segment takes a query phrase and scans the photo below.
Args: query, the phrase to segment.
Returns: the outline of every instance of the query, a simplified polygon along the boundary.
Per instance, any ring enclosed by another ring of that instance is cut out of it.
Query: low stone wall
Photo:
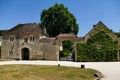
[[[55,45],[51,43],[43,43],[43,45],[42,43],[40,47],[42,48],[40,48],[43,53],[43,59],[50,60],[59,60],[59,45]]]

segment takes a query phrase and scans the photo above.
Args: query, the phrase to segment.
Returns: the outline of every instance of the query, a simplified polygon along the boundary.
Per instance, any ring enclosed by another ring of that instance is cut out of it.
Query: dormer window
[[[10,36],[9,40],[10,42],[14,42],[15,38],[14,40],[14,36]]]
[[[34,35],[30,35],[30,42],[34,42],[35,40],[35,36]]]

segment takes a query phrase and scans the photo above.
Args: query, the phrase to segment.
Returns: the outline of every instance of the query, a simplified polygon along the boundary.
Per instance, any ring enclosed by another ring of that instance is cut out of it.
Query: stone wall
[[[59,60],[59,45],[56,45],[52,43],[42,43],[40,44],[40,48],[41,50],[43,55],[43,59],[48,60]]]
[[[54,45],[53,42],[54,41],[47,43],[49,42],[40,41],[40,35],[36,34],[36,35],[34,34],[32,35],[35,35],[35,40],[34,42],[30,42],[29,38],[30,34],[26,35],[18,35],[13,34],[9,35],[4,35],[3,39],[4,38],[2,46],[2,51],[1,58],[4,59],[22,59],[22,50],[23,48],[27,48],[28,49],[30,53],[29,58],[30,60],[35,59],[33,60],[37,59],[41,59],[54,60],[59,60],[59,47],[58,45]],[[15,38],[14,42],[10,42],[9,39],[10,36],[14,36]],[[28,41],[26,42],[24,42],[24,38],[28,38]]]

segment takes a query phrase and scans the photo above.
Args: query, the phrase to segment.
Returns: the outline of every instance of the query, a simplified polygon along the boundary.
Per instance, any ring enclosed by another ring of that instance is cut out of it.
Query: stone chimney
[[[93,25],[94,28],[96,25]]]

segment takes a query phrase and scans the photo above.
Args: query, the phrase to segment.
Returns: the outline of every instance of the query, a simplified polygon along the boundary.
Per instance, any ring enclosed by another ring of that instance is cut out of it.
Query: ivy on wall
[[[118,45],[117,47],[118,42],[117,41],[113,41],[111,37],[106,33],[104,31],[100,31],[88,39],[86,43],[77,43],[77,56],[78,54],[77,60],[80,61],[117,61],[117,55]]]

